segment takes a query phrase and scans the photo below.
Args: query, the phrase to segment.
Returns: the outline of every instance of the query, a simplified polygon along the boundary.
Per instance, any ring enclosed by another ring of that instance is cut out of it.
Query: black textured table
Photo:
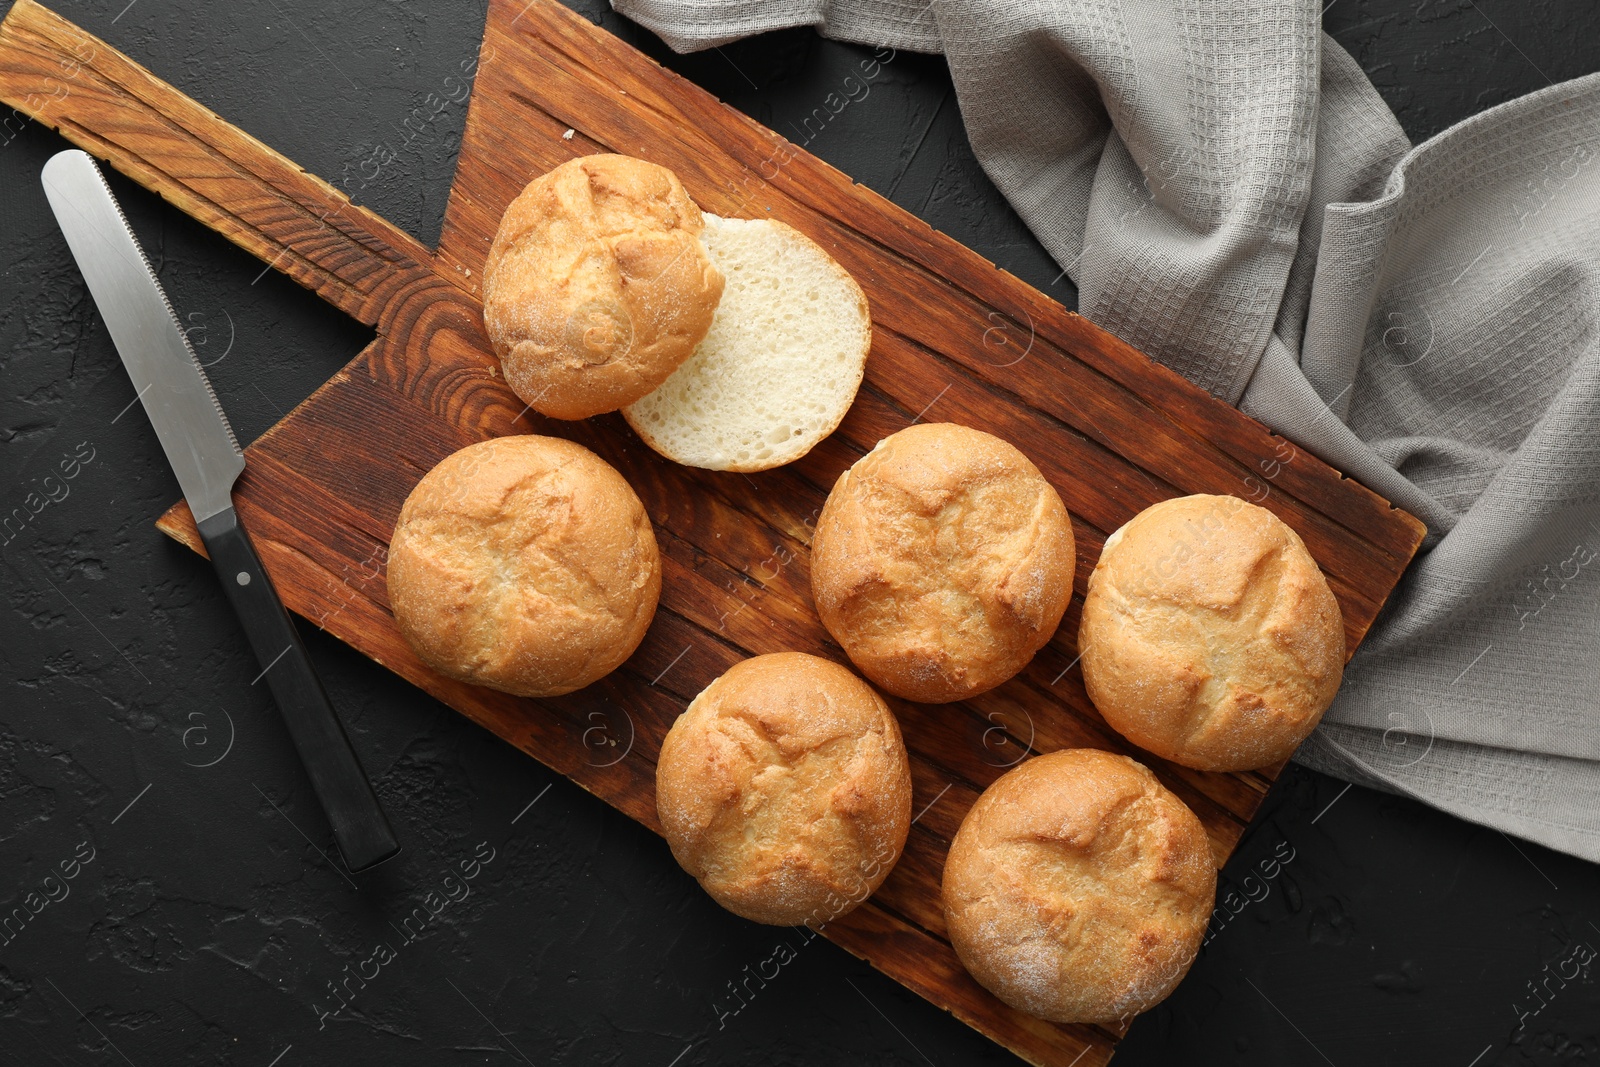
[[[327,855],[331,839],[210,567],[151,526],[178,490],[46,205],[37,173],[64,140],[3,110],[0,127],[0,542],[5,602],[0,639],[0,1064],[468,1064],[1017,1063],[1009,1054],[829,944],[738,920],[711,903],[652,834],[307,625],[307,641],[407,849],[355,890]],[[1117,1064],[1508,1065],[1594,1063],[1600,1056],[1600,965],[1576,967],[1600,949],[1600,869],[1415,805],[1290,767],[1222,877],[1226,911],[1181,990],[1132,1028]],[[320,4],[307,1],[57,0],[56,8],[197,99],[430,243],[436,241],[462,124],[458,75],[476,54],[482,8],[437,0]],[[253,439],[355,354],[367,331],[115,174],[111,177],[243,441]],[[1590,0],[1511,4],[1504,0],[1334,0],[1324,23],[1365,67],[1414,139],[1545,83],[1600,69],[1600,12]],[[900,53],[806,147],[1069,305],[1074,294],[971,157],[942,59]],[[795,30],[684,58],[597,4],[578,9],[782,134],[807,142],[798,124],[854,70],[863,51]],[[786,960],[753,997],[730,986]]]

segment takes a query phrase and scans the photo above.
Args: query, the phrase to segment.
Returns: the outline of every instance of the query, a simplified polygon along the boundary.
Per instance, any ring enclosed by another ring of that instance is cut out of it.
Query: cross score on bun
[[[1053,635],[1070,600],[1075,566],[1074,540],[1068,514],[1055,490],[1019,450],[990,434],[952,424],[914,425],[887,438],[838,478],[819,516],[812,546],[812,589],[821,621],[860,670],[881,688],[906,699],[935,703],[955,701],[992,689],[1016,674]]]
[[[950,848],[943,874],[942,893],[949,937],[959,957],[975,979],[1008,1004],[1031,1015],[1057,1022],[1114,1022],[1152,1007],[1173,990],[1194,961],[1214,904],[1217,875],[1208,837],[1199,819],[1146,768],[1126,757],[1087,748],[1039,755],[1004,775],[988,788],[966,816]]]
[[[657,766],[657,808],[663,831],[677,861],[725,908],[748,919],[769,924],[821,926],[854,908],[876,890],[900,856],[910,826],[911,784],[907,755],[896,720],[882,699],[846,668],[815,656],[792,652],[760,656],[738,663],[700,693],[667,733]]]
[[[688,358],[707,333],[723,290],[723,280],[700,241],[703,219],[676,176],[666,168],[624,155],[594,155],[573,159],[529,183],[505,211],[484,267],[483,310],[486,329],[504,369],[507,383],[523,401],[544,415],[574,420],[615,410],[652,392]]]
[[[389,598],[400,631],[425,664],[452,678],[528,697],[554,696],[576,690],[610,673],[634,652],[653,618],[661,587],[660,560],[651,524],[639,499],[619,472],[588,450],[567,440],[531,435],[496,438],[461,449],[437,464],[405,500],[390,546],[387,577]]]
[[[1220,771],[1258,768],[1285,760],[1315,727],[1340,685],[1346,642],[1340,608],[1326,580],[1297,534],[1269,511],[1230,496],[1196,495],[1169,500],[1147,508],[1109,538],[1088,584],[1079,637],[1087,693],[1108,723],[1132,742],[1164,758],[1198,769]]]
[[[816,243],[786,224],[773,220],[722,219],[707,214],[701,240],[726,283],[710,329],[694,355],[653,392],[623,409],[625,419],[649,446],[673,461],[704,468],[748,472],[770,469],[800,458],[838,426],[858,392],[872,341],[867,299],[856,281]]]

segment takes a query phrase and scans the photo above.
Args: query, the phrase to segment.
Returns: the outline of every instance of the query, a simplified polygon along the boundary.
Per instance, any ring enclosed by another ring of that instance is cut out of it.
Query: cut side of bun
[[[726,283],[710,329],[692,356],[657,389],[622,410],[627,421],[649,446],[675,462],[708,469],[749,472],[772,469],[800,458],[835,429],[851,405],[862,380],[871,337],[867,300],[856,281],[815,242],[777,220],[722,219],[705,213],[701,241]]]

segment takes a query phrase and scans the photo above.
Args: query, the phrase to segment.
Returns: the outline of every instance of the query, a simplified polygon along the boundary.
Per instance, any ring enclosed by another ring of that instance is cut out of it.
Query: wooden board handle
[[[0,99],[17,111],[54,128],[76,144],[369,326],[376,326],[399,295],[438,283],[430,251],[398,227],[351,201],[344,193],[211,112],[104,42],[32,0],[18,0],[0,27]],[[19,119],[0,115],[0,139],[14,138]]]

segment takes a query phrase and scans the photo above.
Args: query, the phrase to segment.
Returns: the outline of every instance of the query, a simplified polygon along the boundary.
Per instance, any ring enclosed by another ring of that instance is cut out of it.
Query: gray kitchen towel
[[[1352,663],[1336,703],[1296,759],[1333,775],[1405,794],[1490,827],[1600,862],[1600,181],[1600,74],[1579,78],[1497,106],[1413,148],[1357,63],[1321,30],[1318,0],[723,0],[613,0],[615,8],[686,52],[775,28],[809,24],[831,38],[946,55],[971,143],[987,173],[1078,287],[1082,313],[1427,522],[1425,545]],[[1271,492],[1270,465],[1255,485]]]

